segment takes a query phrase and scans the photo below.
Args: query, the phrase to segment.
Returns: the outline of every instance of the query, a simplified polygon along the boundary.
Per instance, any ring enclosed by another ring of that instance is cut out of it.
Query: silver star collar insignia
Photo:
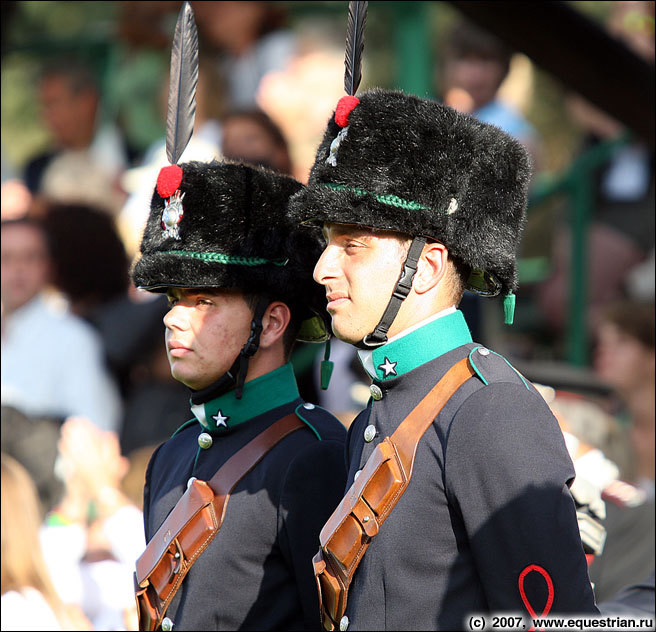
[[[391,362],[389,358],[385,356],[385,362],[376,367],[384,372],[384,377],[388,377],[391,375],[396,376],[397,374],[396,370],[396,366],[399,362]]]
[[[227,423],[226,423],[229,418],[228,416],[223,416],[222,412],[219,410],[216,415],[212,416],[212,419],[216,422],[216,426],[219,427],[226,427],[227,429]]]

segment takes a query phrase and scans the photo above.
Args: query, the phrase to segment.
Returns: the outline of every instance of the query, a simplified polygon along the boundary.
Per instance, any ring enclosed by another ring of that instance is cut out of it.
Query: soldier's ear
[[[281,341],[285,331],[289,325],[291,318],[291,313],[289,307],[284,303],[280,301],[273,301],[267,308],[262,319],[262,324],[263,328],[260,337],[260,348],[268,348]]]
[[[448,252],[445,246],[438,242],[430,241],[424,247],[418,263],[417,271],[414,278],[413,285],[414,291],[418,294],[423,294],[437,287],[438,283],[446,276],[448,257]]]

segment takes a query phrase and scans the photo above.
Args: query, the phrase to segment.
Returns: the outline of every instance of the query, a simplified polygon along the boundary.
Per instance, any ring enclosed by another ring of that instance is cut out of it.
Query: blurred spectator
[[[77,630],[92,629],[89,622],[74,608],[66,608],[59,598],[43,559],[39,539],[39,529],[42,521],[39,511],[36,490],[27,472],[19,463],[3,452],[1,456],[1,501],[3,509],[1,513],[1,605],[0,614],[2,630]]]
[[[158,359],[163,352],[161,326],[163,317],[168,309],[166,299],[162,296],[139,300],[129,282],[127,255],[112,218],[91,207],[71,205],[50,205],[44,221],[51,245],[53,262],[53,284],[67,297],[72,312],[92,325],[101,336],[106,361],[119,387],[123,402],[123,419],[120,425],[121,449],[125,454],[144,445],[168,439],[178,426],[180,418],[187,414],[189,394],[186,388],[171,377],[168,362],[164,357],[165,371]]]
[[[37,489],[40,502],[41,519],[60,502],[63,492],[63,483],[54,475],[60,424],[59,420],[42,417],[34,418],[28,417],[14,407],[2,405],[0,422],[2,451],[20,463],[28,472]]]
[[[462,21],[455,24],[446,38],[446,43],[441,60],[441,67],[436,68],[439,79],[437,91],[445,104],[487,123],[497,126],[521,142],[528,150],[532,157],[534,172],[539,169],[541,149],[541,142],[536,131],[520,110],[500,96],[500,90],[509,73],[514,52],[493,34],[467,21]],[[473,336],[477,339],[484,339],[483,323],[485,304],[481,297],[467,292],[463,297],[460,308],[465,314]]]
[[[132,450],[127,456],[129,463],[129,468],[122,482],[122,489],[126,496],[134,506],[143,511],[143,507],[145,476],[148,464],[154,451],[162,441],[160,441]]]
[[[0,145],[1,169],[1,184],[2,188],[1,195],[1,215],[2,219],[12,219],[21,217],[27,214],[32,198],[31,194],[25,185],[19,177],[14,166],[9,160],[6,154],[4,144]]]
[[[594,557],[589,571],[597,602],[611,599],[622,587],[640,582],[654,569],[656,544],[655,536],[656,530],[653,498],[649,499],[644,491],[627,482],[617,464],[608,457],[612,454],[624,460],[631,459],[624,434],[617,420],[607,414],[600,405],[585,397],[555,390],[550,396],[542,390],[563,431],[567,447],[575,467],[576,478],[572,487],[573,494],[580,489],[589,494],[591,489],[600,492],[604,507],[603,525],[606,530],[606,539],[602,552]]]
[[[597,332],[597,345],[594,358],[594,367],[598,376],[615,390],[619,399],[619,413],[625,417],[630,434],[635,470],[632,481],[645,490],[650,497],[654,498],[654,490],[655,356],[655,328],[654,304],[627,301],[608,306],[602,315]]]
[[[14,406],[29,416],[65,417],[72,414],[87,415],[98,427],[119,430],[121,407],[118,391],[105,366],[101,340],[91,327],[70,313],[62,302],[47,291],[51,273],[51,261],[43,226],[35,220],[28,219],[2,221],[1,260],[2,340],[2,404]]]
[[[49,243],[52,264],[50,277],[53,285],[66,299],[73,314],[85,320],[97,330],[102,340],[104,357],[119,387],[121,394],[125,393],[134,347],[142,349],[136,337],[142,333],[141,329],[135,329],[136,324],[130,313],[139,309],[128,295],[130,284],[128,273],[129,262],[113,218],[95,207],[75,204],[49,204],[43,207],[43,223]]]
[[[17,179],[10,179],[2,182],[1,201],[2,210],[1,212],[2,220],[9,219],[16,219],[27,215],[32,201],[32,196],[27,188],[21,180]]]
[[[292,175],[292,166],[287,142],[280,129],[266,113],[255,108],[248,110],[235,110],[228,114],[224,120],[224,126],[222,146],[222,152],[225,158],[268,168],[288,175]]]
[[[132,48],[166,49],[170,44],[170,27],[175,24],[175,17],[180,8],[181,3],[177,0],[120,0],[119,35]]]
[[[540,165],[540,141],[536,131],[520,111],[499,97],[499,90],[503,82],[508,77],[513,52],[492,34],[466,22],[459,22],[452,30],[447,39],[447,44],[441,71],[441,85],[438,93],[442,95],[443,102],[457,110],[468,113],[482,121],[496,125],[523,143],[531,153],[535,170]]]
[[[639,582],[655,567],[655,542],[656,532],[654,520],[655,505],[653,499],[648,499],[642,490],[617,478],[603,489],[602,498],[605,502],[606,516],[604,523],[607,533],[606,541],[603,552],[596,557],[590,568],[590,578],[593,583],[597,602],[611,598],[626,585]]]
[[[224,2],[192,2],[202,43],[216,52],[218,65],[227,82],[227,103],[230,108],[249,108],[256,105],[256,96],[260,82],[267,73],[285,69],[294,54],[296,45],[293,33],[285,27],[286,16],[283,8],[274,3],[255,1],[228,1]]]
[[[294,178],[306,183],[315,158],[317,148],[323,137],[326,122],[332,114],[338,101],[344,94],[344,23],[309,17],[294,24],[299,43],[296,52],[285,69],[269,72],[260,82],[256,99],[258,105],[280,128],[289,145]],[[367,75],[365,66],[363,82],[360,89],[365,89]]]
[[[138,157],[132,161],[134,165],[153,142],[162,136],[164,126],[161,114],[160,92],[169,72],[171,39],[181,2],[177,0],[119,0],[118,8],[117,40],[113,41],[112,72],[104,76],[106,93],[111,96],[112,106],[117,114],[117,120]]]
[[[38,81],[38,97],[41,107],[43,120],[52,137],[52,149],[31,159],[23,170],[25,183],[32,194],[59,201],[94,203],[111,214],[117,214],[125,195],[119,187],[118,178],[129,163],[130,156],[123,138],[116,126],[101,122],[101,96],[94,77],[90,70],[75,60],[55,60],[45,67]]]
[[[561,428],[564,432],[570,453],[577,462],[577,473],[601,484],[602,480],[609,481],[619,478],[630,480],[633,469],[633,457],[628,433],[618,419],[604,410],[605,401],[576,393],[557,390],[550,407],[559,421]],[[586,475],[589,466],[590,476]]]
[[[645,298],[653,297],[654,205],[654,151],[641,141],[634,140],[618,147],[609,160],[593,173],[593,200],[592,215],[587,234],[588,266],[588,326],[594,330],[605,304],[628,295]],[[565,224],[555,231],[552,259],[553,269],[551,276],[539,289],[537,299],[550,327],[558,334],[566,326],[571,245],[571,232]],[[612,1],[608,29],[611,34],[622,41],[635,53],[654,65],[654,2]],[[576,94],[568,96],[568,111],[583,133],[581,152],[591,150],[605,140],[619,139],[626,131],[621,124]],[[639,276],[646,272],[647,281],[651,276],[651,286],[633,273],[634,269]]]
[[[68,300],[72,313],[93,323],[95,314],[105,305],[126,295],[130,284],[128,274],[129,263],[125,249],[116,229],[114,219],[95,207],[75,204],[51,204],[46,207],[43,222],[48,238],[52,263],[52,283]]]
[[[186,387],[172,377],[165,347],[162,343],[162,320],[169,308],[165,296],[159,296],[150,301],[134,303],[130,311],[124,307],[119,318],[125,326],[127,337],[133,341],[131,353],[125,357],[123,365],[128,369],[123,422],[120,438],[122,452],[130,456],[134,451],[153,444],[158,445],[170,438],[180,425],[182,420],[188,418],[190,393]],[[113,323],[113,311],[105,313]],[[119,329],[114,327],[117,339],[121,337]]]
[[[135,609],[132,578],[135,562],[145,547],[142,512],[132,504],[121,488],[121,483],[129,468],[128,460],[120,454],[118,435],[110,431],[101,431],[85,418],[68,418],[62,427],[59,450],[58,470],[65,482],[66,492],[61,502],[49,516],[40,534],[45,560],[62,602],[80,606],[95,628],[101,630],[118,630],[135,629]]]

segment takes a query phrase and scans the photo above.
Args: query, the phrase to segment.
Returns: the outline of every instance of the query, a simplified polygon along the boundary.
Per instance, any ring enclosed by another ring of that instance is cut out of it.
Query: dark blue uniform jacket
[[[306,421],[305,427],[284,438],[236,487],[229,500],[224,523],[219,533],[191,569],[167,612],[176,630],[291,630],[320,628],[317,592],[313,575],[312,558],[318,548],[320,529],[342,497],[345,483],[344,452],[345,429],[334,417],[321,408],[302,402],[286,375],[284,388],[297,394],[291,401],[271,409],[281,398],[277,383],[266,389],[267,375],[255,391],[246,383],[242,401],[236,405],[233,393],[226,394],[213,403],[213,410],[228,424],[211,431],[214,443],[207,449],[199,449],[198,436],[204,430],[197,421],[187,425],[155,451],[147,470],[144,503],[146,537],[149,541],[184,492],[191,476],[207,481],[227,459],[268,426],[294,410]],[[239,418],[246,410],[264,410],[252,418]],[[237,411],[228,415],[230,405]],[[292,371],[283,367],[283,373]]]
[[[410,485],[374,539],[355,574],[347,605],[348,630],[469,630],[469,618],[473,613],[506,612],[527,616],[527,602],[540,617],[552,593],[551,613],[597,613],[578,529],[574,503],[568,489],[575,473],[557,422],[541,395],[504,358],[471,342],[457,346],[459,340],[471,338],[460,330],[465,321],[458,311],[447,319],[452,324],[447,339],[440,340],[439,324],[377,349],[373,361],[382,398],[369,404],[350,427],[347,442],[348,486],[379,442],[393,431],[452,365],[469,355],[477,371],[452,397],[419,442]],[[426,353],[434,357],[424,363]]]

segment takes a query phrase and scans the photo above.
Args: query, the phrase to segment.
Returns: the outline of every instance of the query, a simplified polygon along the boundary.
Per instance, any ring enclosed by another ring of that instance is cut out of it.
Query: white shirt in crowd
[[[3,323],[1,347],[1,404],[13,406],[29,416],[85,416],[103,430],[120,431],[122,408],[118,390],[106,366],[100,337],[88,323],[70,313],[59,303],[51,301],[44,295],[40,295],[7,317]]]
[[[0,610],[1,630],[24,631],[56,631],[63,630],[52,609],[40,592],[33,588],[27,587],[19,591],[9,591],[1,596],[1,606]]]
[[[87,547],[87,532],[80,524],[56,525],[44,525],[40,531],[40,541],[45,563],[56,590],[63,603],[78,605],[97,630],[117,631],[126,629],[125,613],[135,607],[133,575],[137,558],[143,553],[146,545],[143,527],[143,514],[136,506],[125,505],[104,521],[103,534],[109,547],[111,559],[88,561],[84,559]]]

